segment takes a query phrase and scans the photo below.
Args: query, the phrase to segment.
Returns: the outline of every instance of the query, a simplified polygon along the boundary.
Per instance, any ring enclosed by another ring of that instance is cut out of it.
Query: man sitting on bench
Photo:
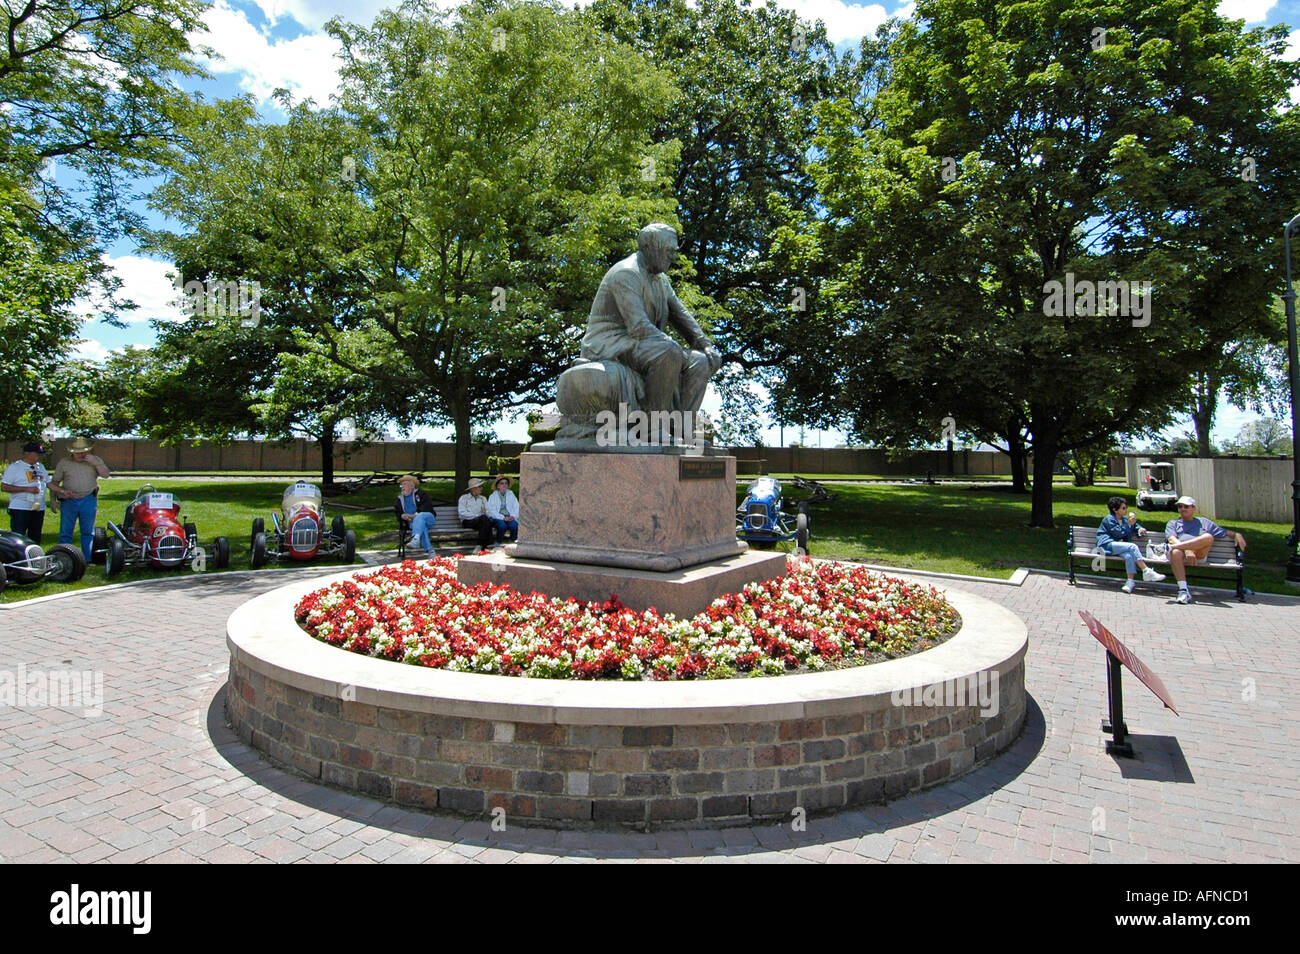
[[[408,526],[414,542],[422,548],[426,556],[432,557],[434,553],[429,536],[429,530],[435,526],[435,515],[432,501],[425,492],[419,489],[417,477],[408,474],[399,480],[401,491],[394,508],[398,518]]]
[[[471,478],[465,492],[458,500],[458,513],[463,528],[476,530],[478,534],[478,545],[480,549],[486,549],[491,547],[495,538],[495,528],[486,512],[486,501],[481,492],[484,481],[478,478]]]
[[[1189,496],[1181,496],[1176,503],[1180,516],[1168,522],[1166,529],[1166,536],[1169,547],[1169,558],[1179,589],[1177,603],[1188,604],[1193,601],[1186,580],[1186,566],[1194,565],[1207,559],[1215,539],[1227,538],[1228,532],[1209,519],[1195,516],[1197,504],[1195,499]],[[1235,531],[1233,535],[1238,550],[1244,551],[1246,547],[1244,537]]]

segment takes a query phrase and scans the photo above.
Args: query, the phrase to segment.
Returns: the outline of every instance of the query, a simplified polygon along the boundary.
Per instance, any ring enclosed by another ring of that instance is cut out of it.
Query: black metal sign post
[[[1107,655],[1108,701],[1108,715],[1101,723],[1102,732],[1112,734],[1112,739],[1105,742],[1105,750],[1107,754],[1130,758],[1134,757],[1132,745],[1126,741],[1128,730],[1123,718],[1122,675],[1123,665],[1119,659],[1108,650]]]

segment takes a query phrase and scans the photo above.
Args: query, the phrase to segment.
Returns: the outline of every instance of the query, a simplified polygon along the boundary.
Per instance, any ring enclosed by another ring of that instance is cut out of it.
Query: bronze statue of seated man
[[[649,422],[643,442],[653,445],[668,445],[693,440],[690,424],[699,411],[710,376],[720,368],[723,358],[704,331],[678,299],[665,272],[676,258],[678,243],[674,228],[655,222],[638,232],[638,251],[609,268],[595,296],[578,361],[561,375],[557,388],[557,408],[564,417],[556,442],[557,449],[578,449],[582,444],[603,445],[597,438],[607,432],[611,414],[620,422],[631,419]],[[690,345],[688,349],[665,332],[670,323]]]

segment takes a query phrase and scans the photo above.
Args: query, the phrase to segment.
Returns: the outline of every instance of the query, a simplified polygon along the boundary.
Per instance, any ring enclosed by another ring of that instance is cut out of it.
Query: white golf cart
[[[1139,462],[1140,476],[1137,497],[1137,505],[1140,510],[1175,509],[1175,502],[1180,496],[1176,488],[1174,463],[1169,462]]]

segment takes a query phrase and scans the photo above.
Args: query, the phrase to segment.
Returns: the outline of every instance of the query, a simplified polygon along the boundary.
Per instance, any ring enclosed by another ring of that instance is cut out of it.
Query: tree
[[[680,159],[671,183],[682,221],[682,253],[690,264],[681,277],[699,286],[700,298],[683,298],[712,331],[730,365],[713,380],[723,396],[727,433],[754,436],[755,403],[749,391],[759,382],[774,389],[790,374],[791,344],[800,339],[806,355],[814,290],[773,248],[789,217],[814,215],[818,193],[805,161],[814,131],[814,105],[826,97],[845,93],[857,84],[857,62],[838,60],[821,24],[810,26],[772,1],[751,5],[749,0],[667,0],[597,0],[587,9],[601,26],[673,74],[682,98],[659,120],[652,135],[656,143],[680,143]],[[795,399],[780,414],[785,422],[814,424],[816,415]]]
[[[356,156],[356,183],[367,204],[369,231],[354,258],[375,306],[345,324],[317,322],[310,329],[327,343],[329,357],[353,373],[373,379],[387,393],[399,393],[429,421],[455,425],[457,483],[468,480],[473,424],[494,419],[503,409],[548,400],[559,373],[573,357],[602,270],[630,250],[636,231],[651,220],[674,221],[672,201],[657,197],[672,171],[672,149],[650,143],[647,132],[673,97],[669,76],[595,28],[587,18],[549,6],[515,3],[464,6],[448,15],[423,2],[409,2],[365,28],[332,21],[329,30],[344,46],[340,110],[365,136],[364,151]],[[365,360],[347,358],[340,335],[361,334],[373,343]],[[644,180],[642,157],[651,158],[656,174]]]
[[[1189,400],[1183,409],[1191,416],[1197,437],[1197,456],[1210,457],[1213,453],[1210,436],[1221,393],[1225,393],[1234,405],[1263,413],[1265,409],[1279,414],[1288,404],[1285,368],[1286,354],[1282,345],[1258,336],[1252,336],[1229,344],[1218,358],[1211,356],[1204,366],[1193,373]]]
[[[1235,438],[1226,443],[1224,448],[1225,452],[1251,456],[1274,456],[1288,453],[1292,446],[1292,438],[1290,430],[1282,421],[1272,418],[1258,418],[1242,426]]]
[[[934,441],[944,415],[977,437],[998,436],[1015,459],[1026,446],[1033,452],[1032,526],[1052,527],[1052,469],[1059,453],[1103,441],[1117,432],[1164,426],[1181,394],[1151,387],[1150,367],[1198,366],[1243,331],[1240,312],[1255,317],[1269,306],[1270,259],[1221,233],[1255,228],[1259,181],[1282,182],[1296,126],[1280,109],[1300,72],[1281,58],[1285,30],[1250,30],[1218,16],[1209,2],[1182,0],[1152,8],[1135,2],[1007,3],[1000,0],[921,0],[915,23],[900,24],[890,42],[886,82],[874,100],[824,102],[813,170],[827,207],[811,235],[823,278],[817,300],[841,335],[817,360],[836,362],[829,397],[850,413],[857,433],[898,443]],[[1206,263],[1226,249],[1232,276],[1251,266],[1267,278],[1243,283],[1231,309],[1222,306],[1231,279]],[[1240,151],[1247,143],[1258,157],[1255,183],[1238,176]]]
[[[201,30],[202,4],[194,0],[36,0],[5,5],[0,12],[0,149],[0,256],[0,346],[7,377],[0,431],[32,433],[42,421],[72,414],[68,393],[55,378],[76,379],[76,370],[64,367],[81,322],[71,309],[72,299],[98,297],[105,320],[114,321],[119,309],[130,305],[113,299],[119,285],[99,257],[105,239],[126,234],[138,220],[131,208],[133,182],[158,169],[158,160],[187,98],[176,89],[175,78],[202,74],[185,56],[192,51],[186,35]]]
[[[278,354],[276,371],[270,391],[251,408],[258,416],[261,427],[267,434],[310,438],[318,444],[321,457],[322,483],[328,487],[334,483],[334,452],[341,422],[350,418],[359,433],[382,432],[384,422],[390,417],[389,412],[377,398],[368,379],[345,370],[319,352],[319,343],[300,333],[296,350]]]
[[[87,281],[88,265],[78,254],[58,254],[52,242],[42,241],[30,195],[18,188],[0,189],[0,366],[5,369],[0,378],[0,439],[14,440],[40,433],[47,417],[60,416],[67,405],[67,392],[58,387],[55,377],[75,337],[80,322],[71,305]]]

